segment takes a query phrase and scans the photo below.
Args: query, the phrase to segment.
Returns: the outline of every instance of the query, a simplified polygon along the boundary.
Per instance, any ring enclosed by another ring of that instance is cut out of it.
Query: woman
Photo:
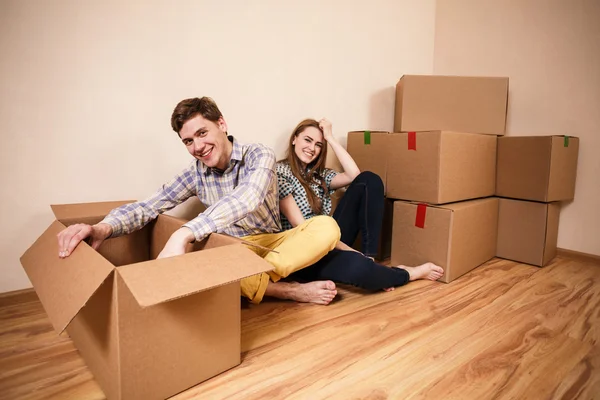
[[[333,215],[341,230],[341,240],[337,247],[317,263],[291,275],[291,279],[298,279],[307,281],[326,280],[357,286],[371,291],[389,290],[413,280],[422,279],[438,280],[442,275],[444,269],[431,263],[427,263],[416,267],[398,266],[391,268],[375,263],[372,258],[376,255],[378,247],[383,215],[384,198],[382,181],[378,176],[370,172],[360,172],[355,162],[349,154],[333,137],[331,123],[325,119],[319,120],[307,119],[299,123],[290,137],[286,159],[278,162],[277,169],[281,217],[282,226],[284,230],[294,227],[316,215],[330,215],[332,206],[331,195],[336,189],[348,186]],[[327,154],[327,142],[331,146],[343,168],[343,174],[324,167]],[[363,254],[349,247],[361,232]]]

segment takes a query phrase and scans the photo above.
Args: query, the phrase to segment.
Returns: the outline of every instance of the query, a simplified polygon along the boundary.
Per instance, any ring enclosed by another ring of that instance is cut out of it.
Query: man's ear
[[[228,132],[228,129],[227,124],[223,117],[222,116],[218,118],[217,124],[222,131],[226,133]]]

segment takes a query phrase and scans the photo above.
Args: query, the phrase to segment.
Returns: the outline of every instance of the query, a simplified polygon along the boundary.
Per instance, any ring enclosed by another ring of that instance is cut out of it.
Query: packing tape
[[[569,147],[569,136],[565,135],[564,138],[564,147]]]
[[[416,132],[408,132],[408,150],[415,150],[416,152]]]
[[[427,205],[425,204],[418,204],[417,206],[417,210],[415,222],[415,226],[419,228],[424,228],[426,213]]]
[[[369,131],[364,131],[364,144],[367,145],[371,144],[371,132]]]

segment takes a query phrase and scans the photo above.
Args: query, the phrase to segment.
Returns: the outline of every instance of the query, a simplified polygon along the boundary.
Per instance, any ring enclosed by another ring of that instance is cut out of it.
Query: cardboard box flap
[[[67,204],[51,205],[54,214],[58,220],[73,219],[78,219],[90,217],[104,217],[113,209],[123,205],[135,202],[135,200],[125,200],[121,201],[98,202],[90,203],[83,203]]]
[[[179,256],[149,261],[120,267],[118,271],[140,306],[147,307],[186,296],[239,280],[246,277],[268,271],[273,270],[273,266],[264,260],[240,243],[190,253]]]
[[[55,330],[61,333],[111,273],[115,269],[113,265],[101,256],[86,243],[82,242],[69,257],[62,259],[58,256],[58,250],[57,234],[66,227],[56,220],[21,257],[21,263],[33,285],[42,304]]]

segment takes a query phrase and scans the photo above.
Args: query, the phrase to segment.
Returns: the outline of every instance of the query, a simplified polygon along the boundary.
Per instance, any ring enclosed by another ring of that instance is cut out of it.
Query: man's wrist
[[[184,226],[179,229],[173,234],[175,236],[180,240],[186,243],[190,243],[194,241],[195,240],[195,236],[193,232],[190,228]]]
[[[113,229],[111,225],[103,222],[94,225],[93,228],[99,232],[104,239],[105,239],[109,238],[112,234],[113,233]]]

